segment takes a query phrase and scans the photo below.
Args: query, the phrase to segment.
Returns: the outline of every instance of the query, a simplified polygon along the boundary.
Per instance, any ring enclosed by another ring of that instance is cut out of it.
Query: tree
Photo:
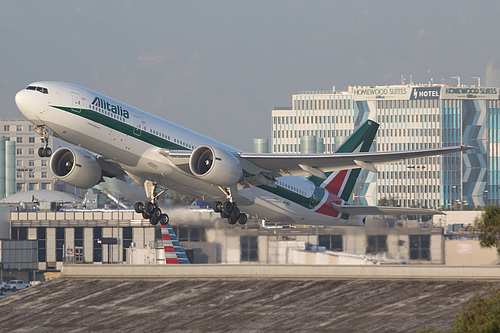
[[[386,197],[379,199],[378,204],[380,206],[389,206],[391,201],[391,199]]]
[[[460,312],[457,317],[457,321],[453,326],[453,332],[480,332],[489,333],[500,332],[500,289],[492,291],[491,295],[483,297],[477,294],[473,296],[471,300],[469,300],[467,307]]]
[[[480,247],[496,247],[498,255],[500,256],[500,207],[496,206],[487,206],[484,211],[480,218],[476,218],[474,222],[479,231]]]
[[[166,195],[166,199],[169,199],[172,206],[177,206],[181,205],[182,206],[186,205],[190,205],[195,199],[189,197],[185,195],[181,194],[177,192],[174,192],[167,196]]]
[[[451,332],[455,333],[470,332],[495,333],[500,331],[500,289],[487,290],[487,295],[483,296],[476,294],[469,300],[467,304],[459,313],[455,315],[457,319],[452,328]],[[419,329],[417,333],[436,333],[439,331],[434,327],[430,326]]]

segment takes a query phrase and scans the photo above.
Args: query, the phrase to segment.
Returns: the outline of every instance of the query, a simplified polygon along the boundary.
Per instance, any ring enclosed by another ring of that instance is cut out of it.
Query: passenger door
[[[142,133],[142,131],[145,127],[145,123],[142,119],[142,118],[136,115],[134,115],[134,129],[133,134],[139,137],[140,137]]]
[[[81,98],[80,94],[73,92],[72,93],[72,111],[78,112],[79,113],[81,112],[82,104],[83,104]]]

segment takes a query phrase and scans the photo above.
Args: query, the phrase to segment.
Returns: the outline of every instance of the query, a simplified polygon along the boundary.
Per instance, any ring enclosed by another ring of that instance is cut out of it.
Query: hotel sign
[[[354,100],[385,100],[383,99],[392,100],[408,100],[410,96],[411,88],[404,86],[378,86],[374,87],[353,87],[353,96]]]
[[[410,96],[411,101],[412,100],[429,99],[439,99],[441,90],[441,87],[414,87]]]
[[[496,87],[447,87],[435,86],[431,87],[391,86],[376,86],[374,87],[350,87],[350,91],[353,95],[353,100],[358,101],[385,100],[420,100],[455,99],[485,99],[492,100],[499,99],[500,92],[500,88]]]
[[[496,87],[443,87],[441,91],[442,99],[498,99],[500,89]]]

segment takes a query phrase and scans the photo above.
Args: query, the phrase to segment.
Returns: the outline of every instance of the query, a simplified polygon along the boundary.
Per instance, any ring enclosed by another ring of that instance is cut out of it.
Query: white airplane
[[[90,188],[101,182],[105,176],[123,179],[126,174],[145,189],[149,202],[135,204],[135,209],[154,225],[159,222],[164,225],[168,223],[168,215],[163,213],[157,205],[157,199],[167,188],[214,203],[213,209],[232,224],[246,224],[248,213],[264,219],[298,224],[363,226],[366,215],[441,214],[438,210],[377,206],[351,205],[347,203],[361,168],[376,172],[375,165],[402,161],[406,159],[464,151],[473,147],[463,146],[392,152],[369,152],[378,127],[376,122],[368,120],[333,154],[296,155],[246,153],[81,86],[58,82],[34,82],[16,94],[15,101],[20,111],[34,126],[34,131],[42,136],[43,147],[38,150],[41,157],[50,157],[51,172],[62,181],[80,188]],[[49,135],[53,135],[82,148],[60,148],[52,154],[51,148],[47,146]]]

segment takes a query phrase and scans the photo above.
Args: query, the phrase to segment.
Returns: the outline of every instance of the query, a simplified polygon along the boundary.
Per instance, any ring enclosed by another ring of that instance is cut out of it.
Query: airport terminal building
[[[369,119],[377,121],[380,126],[372,151],[390,151],[433,148],[460,145],[470,145],[479,149],[441,156],[415,159],[377,167],[379,174],[363,171],[360,176],[365,182],[356,188],[351,199],[354,203],[375,205],[382,201],[390,205],[413,207],[427,207],[456,210],[468,205],[474,207],[500,203],[500,151],[500,106],[499,96],[500,88],[475,86],[418,85],[411,84],[373,87],[350,86],[347,91],[336,91],[335,87],[330,91],[301,92],[292,96],[292,107],[276,107],[272,112],[272,152],[277,153],[296,153],[333,152],[360,124]]]

